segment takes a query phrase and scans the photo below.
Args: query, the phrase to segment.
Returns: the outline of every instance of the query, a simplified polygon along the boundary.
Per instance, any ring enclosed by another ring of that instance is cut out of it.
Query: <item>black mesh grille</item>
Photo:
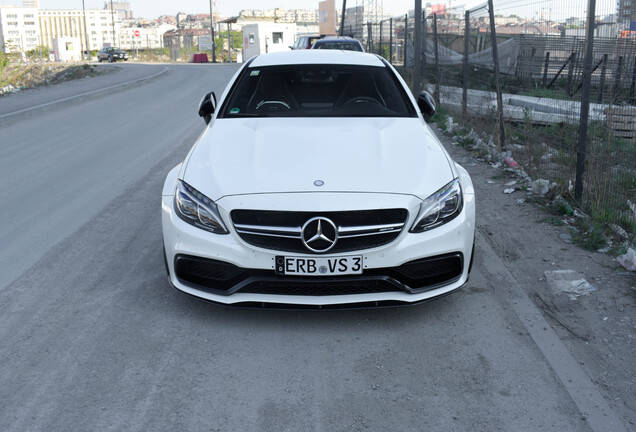
[[[459,253],[421,259],[406,263],[392,270],[392,275],[403,283],[415,289],[423,287],[429,287],[449,282],[460,277],[463,271],[463,255]]]
[[[339,227],[359,227],[377,225],[405,223],[409,212],[405,209],[382,209],[380,210],[369,210],[338,212],[297,212],[275,211],[245,210],[235,210],[231,212],[233,224],[280,227],[301,227],[310,219],[317,216],[322,216],[331,220]],[[368,249],[388,244],[399,236],[400,231],[391,231],[386,233],[364,236],[338,239],[336,245],[328,252],[337,253]],[[266,249],[298,253],[313,253],[305,247],[300,239],[291,239],[282,237],[266,236],[253,234],[239,233],[240,237],[249,244]]]
[[[256,281],[249,284],[240,290],[241,293],[249,293],[283,295],[312,296],[327,296],[389,292],[401,291],[395,285],[383,280],[360,280],[338,281],[298,281],[269,280],[265,281]]]

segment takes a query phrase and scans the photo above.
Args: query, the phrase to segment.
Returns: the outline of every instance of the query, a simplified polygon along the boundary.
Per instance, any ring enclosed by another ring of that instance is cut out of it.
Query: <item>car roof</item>
[[[321,40],[332,41],[358,41],[358,40],[351,37],[345,36],[326,36],[321,39]]]
[[[385,65],[379,56],[373,54],[353,51],[331,50],[293,50],[288,51],[258,55],[253,60],[249,67],[258,67],[284,65],[336,64],[384,67]]]

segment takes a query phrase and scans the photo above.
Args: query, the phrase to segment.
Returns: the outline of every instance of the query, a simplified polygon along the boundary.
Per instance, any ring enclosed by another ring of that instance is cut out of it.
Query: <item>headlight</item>
[[[175,206],[177,210],[177,214],[182,220],[200,228],[218,234],[227,234],[228,231],[222,221],[216,204],[210,199],[183,181],[179,181],[175,193]]]
[[[420,206],[420,210],[415,222],[409,232],[417,233],[429,230],[435,228],[448,222],[455,218],[461,211],[463,206],[462,191],[458,177],[427,198]]]

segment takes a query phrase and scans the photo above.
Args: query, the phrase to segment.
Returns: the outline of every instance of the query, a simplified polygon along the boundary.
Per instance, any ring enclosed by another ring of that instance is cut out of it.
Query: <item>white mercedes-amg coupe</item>
[[[331,50],[302,50],[256,56],[245,63],[235,75],[218,101],[212,91],[204,96],[198,110],[208,125],[183,162],[168,173],[162,192],[162,220],[165,260],[171,284],[185,293],[218,303],[242,307],[303,308],[354,308],[411,305],[451,293],[467,283],[472,263],[475,227],[475,202],[473,185],[467,171],[452,160],[424,120],[436,111],[430,94],[423,92],[416,100],[394,68],[378,55]]]

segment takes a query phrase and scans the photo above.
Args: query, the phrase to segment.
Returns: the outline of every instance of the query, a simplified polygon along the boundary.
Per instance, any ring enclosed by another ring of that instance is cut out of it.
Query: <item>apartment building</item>
[[[6,53],[27,51],[35,49],[40,45],[40,35],[38,23],[38,9],[13,6],[2,6],[0,9],[0,50]]]
[[[118,46],[121,26],[121,21],[117,15],[117,11],[93,9],[84,11],[80,9],[66,10],[49,10],[39,9],[39,22],[42,44],[51,47],[55,38],[64,36],[80,38],[83,52],[85,51],[87,43],[90,50],[98,50],[107,45]],[[113,20],[114,22],[114,33],[113,30]]]

